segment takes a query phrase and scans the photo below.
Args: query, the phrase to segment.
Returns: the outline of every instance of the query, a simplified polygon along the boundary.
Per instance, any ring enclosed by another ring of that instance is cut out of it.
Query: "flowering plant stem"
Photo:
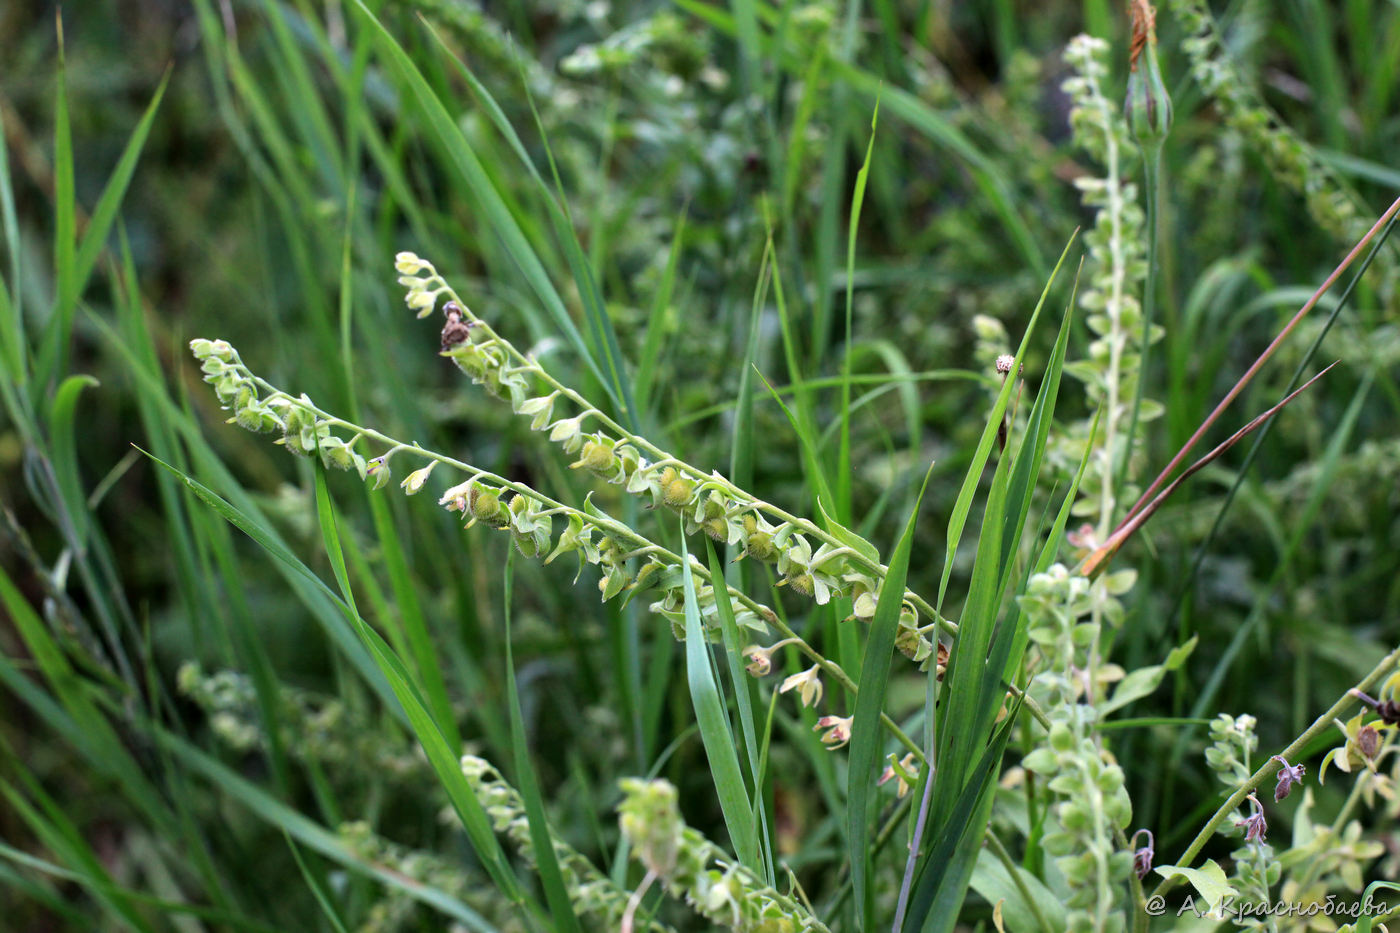
[[[1304,732],[1276,756],[1268,758],[1260,768],[1230,796],[1212,816],[1188,846],[1176,864],[1185,866],[1190,864],[1222,822],[1248,798],[1266,784],[1278,769],[1277,756],[1290,761],[1297,758],[1316,736],[1333,726],[1333,722],[1352,704],[1358,702],[1351,690],[1365,693],[1373,689],[1400,661],[1400,646],[1380,661],[1367,676],[1346,692]],[[1183,876],[1173,875],[1159,883],[1153,892],[1153,896],[1161,895],[1176,885]]]
[[[234,360],[248,372],[251,379],[269,393],[268,399],[284,398],[296,402],[326,423],[399,451],[408,452],[502,487],[542,503],[555,513],[566,516],[575,515],[586,518],[587,522],[635,545],[634,556],[650,555],[673,566],[681,566],[682,558],[673,552],[648,540],[623,523],[596,513],[584,513],[531,488],[413,443],[406,443],[376,430],[344,420],[319,408],[304,398],[297,399],[248,370],[234,350]],[[858,694],[857,684],[839,665],[824,656],[793,630],[783,620],[742,592],[726,586],[730,597],[765,620],[782,634],[784,643],[795,647],[828,674],[853,696]],[[899,743],[923,762],[923,750],[883,711],[880,720]],[[713,580],[709,571],[697,561],[691,560],[692,573],[714,586],[725,585],[723,580]]]
[[[1145,198],[1147,207],[1147,248],[1148,266],[1142,301],[1142,320],[1136,385],[1123,455],[1119,464],[1115,488],[1122,488],[1128,479],[1133,447],[1136,436],[1145,386],[1157,287],[1159,237],[1158,230],[1161,189],[1161,141],[1155,141],[1143,145]]]
[[[645,438],[632,432],[592,404],[580,394],[557,379],[535,361],[526,355],[474,314],[446,280],[432,270],[432,280],[446,298],[456,303],[465,318],[488,339],[503,349],[520,368],[528,371],[555,392],[571,401],[579,410],[605,428],[621,441],[648,453],[656,459],[649,467],[669,466],[701,482],[720,486],[733,499],[792,526],[824,543],[841,550],[846,559],[882,581],[888,575],[888,566],[852,550],[847,543],[817,524],[757,498],[716,473],[706,473],[663,450]],[[945,618],[920,595],[907,588],[903,598],[922,615],[933,621],[949,635],[957,635],[958,625]]]

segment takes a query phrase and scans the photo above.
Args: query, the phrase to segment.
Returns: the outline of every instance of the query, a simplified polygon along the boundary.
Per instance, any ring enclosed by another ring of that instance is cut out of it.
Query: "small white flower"
[[[432,461],[425,467],[411,473],[402,481],[401,485],[407,495],[414,495],[420,491],[439,461]]]
[[[819,665],[815,665],[800,673],[787,677],[779,688],[779,693],[785,693],[798,688],[803,707],[813,707],[821,700],[824,688],[819,678]]]
[[[814,731],[827,730],[820,740],[829,748],[833,750],[841,747],[850,742],[853,717],[824,716],[820,718],[814,727]]]
[[[431,270],[432,266],[414,253],[409,251],[404,251],[396,254],[395,259],[395,267],[398,272],[405,275],[413,274],[426,269]]]
[[[409,308],[417,311],[420,318],[428,316],[436,308],[437,292],[418,289],[411,289],[406,296],[405,301]]]
[[[745,667],[750,676],[759,677],[767,675],[771,670],[771,650],[756,644],[751,644],[743,649],[741,653],[750,663]]]

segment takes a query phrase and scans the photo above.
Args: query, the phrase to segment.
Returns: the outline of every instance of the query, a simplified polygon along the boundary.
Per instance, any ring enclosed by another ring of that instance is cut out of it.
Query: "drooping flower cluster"
[[[353,450],[359,436],[346,440],[333,434],[331,422],[317,417],[308,398],[297,399],[277,391],[263,398],[264,384],[253,376],[243,364],[236,351],[227,341],[198,338],[191,341],[190,346],[205,375],[204,380],[212,385],[223,408],[233,412],[230,422],[257,433],[283,433],[277,442],[293,453],[303,456],[318,455],[327,469],[354,470],[364,479],[367,475],[367,461]]]
[[[406,475],[399,486],[410,496],[423,490],[438,467],[446,467],[469,477],[446,491],[439,501],[446,510],[462,514],[469,527],[477,523],[508,533],[521,554],[549,562],[568,552],[577,555],[580,567],[595,566],[602,572],[599,587],[605,602],[621,595],[627,600],[644,591],[659,591],[650,609],[669,620],[678,639],[684,632],[684,596],[680,557],[611,517],[586,500],[581,510],[551,500],[531,488],[326,415],[305,395],[295,398],[254,376],[227,341],[195,339],[190,347],[225,409],[234,413],[230,421],[257,432],[282,431],[281,444],[298,455],[318,455],[327,468],[353,470],[376,490],[386,485],[391,477],[390,462],[394,456],[412,456],[428,462]],[[720,630],[720,609],[715,588],[708,581],[708,571],[692,559],[698,608],[707,634]],[[725,586],[737,625],[764,634],[776,616],[767,608]],[[389,447],[385,454],[367,459],[353,448],[368,440]],[[554,538],[555,516],[563,518],[564,530]],[[634,571],[629,565],[634,559],[641,561]],[[351,433],[349,441],[336,432]]]
[[[782,511],[734,486],[717,472],[707,474],[630,433],[548,373],[469,311],[428,261],[406,251],[397,255],[395,266],[406,291],[406,304],[422,317],[432,313],[442,298],[445,319],[441,350],[466,376],[493,396],[509,401],[514,411],[575,459],[571,465],[644,500],[651,509],[667,508],[682,516],[686,534],[701,533],[738,549],[742,556],[775,566],[783,585],[824,605],[837,595],[851,600],[853,618],[866,621],[873,617],[885,571],[872,545],[845,529],[832,533]],[[919,612],[936,622],[932,609],[913,593],[907,593],[897,647],[920,663],[933,654],[934,642],[919,624]]]

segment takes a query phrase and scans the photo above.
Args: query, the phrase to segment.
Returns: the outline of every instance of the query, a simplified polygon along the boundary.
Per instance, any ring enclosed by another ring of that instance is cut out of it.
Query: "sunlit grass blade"
[[[895,639],[898,629],[918,514],[932,471],[931,464],[889,560],[889,569],[880,590],[875,613],[870,624],[853,717],[848,765],[846,835],[859,929],[868,926],[868,871],[871,854],[868,845],[868,814],[873,772],[881,756],[883,737],[879,719],[884,704]]]
[[[1016,380],[1008,377],[1004,383],[990,414],[955,502],[947,529],[945,558],[935,607],[940,613],[952,570],[953,563],[974,495],[982,477],[982,473],[1015,388]],[[1010,370],[1011,373],[1019,373],[1031,336],[1059,270],[1075,239],[1072,235],[1049,277],[1028,323]]]
[[[682,535],[681,544],[682,571],[685,600],[685,649],[688,686],[715,788],[736,855],[743,864],[761,875],[765,872],[759,857],[756,823],[736,753],[736,747],[710,658],[710,651],[700,617],[690,556]],[[723,587],[722,578],[714,583]]]
[[[845,341],[841,373],[845,378],[841,386],[840,430],[834,507],[841,522],[851,522],[851,391],[852,359],[854,351],[853,317],[854,311],[854,270],[858,228],[873,156],[879,113],[878,97],[871,119],[871,132],[863,163],[857,174],[852,195],[847,237],[845,299]]]
[[[949,933],[956,925],[996,795],[996,775],[1016,718],[1014,709],[995,734],[971,771],[961,793],[949,809],[948,820],[920,863],[911,885],[901,895],[894,929],[907,933]]]
[[[450,164],[476,198],[481,211],[550,317],[604,386],[611,387],[612,383],[601,370],[569,314],[540,260],[468,142],[443,104],[409,56],[361,0],[357,0],[356,6],[375,35],[381,54],[412,93]]]
[[[80,242],[76,234],[76,197],[74,188],[72,139],[68,119],[68,105],[62,69],[60,70],[55,137],[55,198],[57,203],[56,250],[57,292],[52,324],[44,335],[42,352],[43,372],[49,379],[58,379],[65,367],[77,305],[109,236],[154,121],[169,80],[168,70],[129,139],[90,216]]]
[[[59,387],[51,404],[48,421],[51,438],[51,454],[57,481],[57,490],[62,499],[63,516],[72,524],[72,547],[81,548],[87,532],[88,512],[77,461],[77,447],[74,424],[78,399],[83,389],[98,386],[97,380],[88,375],[74,375],[65,379]]]
[[[732,605],[727,599],[716,600],[727,667],[734,690],[745,752],[748,760],[752,800],[751,805],[757,820],[757,828],[767,880],[771,885],[774,880],[774,865],[759,748],[760,741],[755,722],[753,698],[754,693],[750,680],[745,675],[741,661],[741,653],[744,647],[734,615]],[[725,581],[724,568],[711,540],[706,537],[707,558],[712,580]],[[771,736],[764,732],[762,741],[765,745]]]
[[[71,339],[72,318],[80,292],[76,267],[76,202],[72,132],[67,91],[67,72],[61,13],[56,20],[58,44],[58,67],[56,79],[53,147],[55,312],[41,342],[42,347],[37,374],[41,383],[50,382],[64,370]]]
[[[441,664],[441,655],[434,643],[418,594],[419,582],[413,577],[388,504],[376,491],[366,490],[382,558],[394,596],[394,604],[421,688],[437,722],[452,747],[460,747],[461,740]]]

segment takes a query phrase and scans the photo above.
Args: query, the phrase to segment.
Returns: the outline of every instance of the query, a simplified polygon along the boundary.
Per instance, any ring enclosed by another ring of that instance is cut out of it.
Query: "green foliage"
[[[203,0],[181,7],[136,0],[55,22],[30,3],[0,10],[0,404],[0,831],[0,912],[8,929],[452,930],[1187,930],[1175,907],[1236,899],[1319,906],[1383,896],[1400,867],[1387,838],[1400,810],[1396,446],[1400,417],[1395,246],[1379,228],[1341,298],[1327,294],[1243,391],[1231,430],[1339,361],[1254,437],[1196,473],[1136,536],[1106,555],[1147,474],[1187,438],[1394,195],[1400,7],[1374,0],[1148,4],[925,4],[564,2]]]

